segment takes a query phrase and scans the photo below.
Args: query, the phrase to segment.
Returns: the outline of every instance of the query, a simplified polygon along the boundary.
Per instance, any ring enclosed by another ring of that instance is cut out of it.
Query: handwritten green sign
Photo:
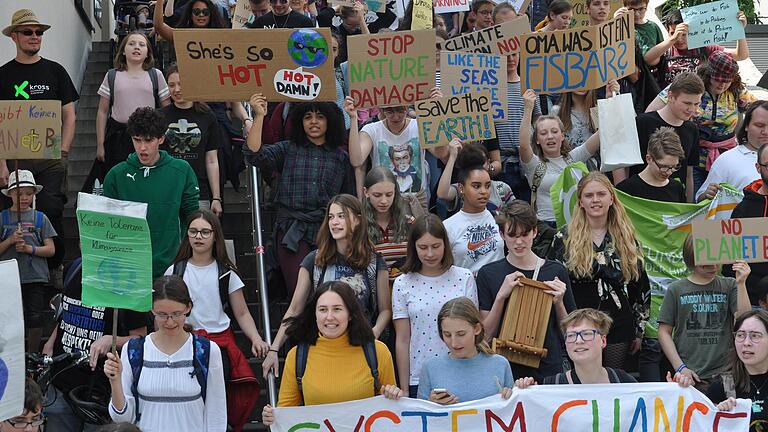
[[[768,218],[746,218],[711,221],[697,221],[693,223],[692,234],[694,241],[694,260],[697,265],[733,263],[738,260],[743,260],[749,262],[763,262],[768,261]]]

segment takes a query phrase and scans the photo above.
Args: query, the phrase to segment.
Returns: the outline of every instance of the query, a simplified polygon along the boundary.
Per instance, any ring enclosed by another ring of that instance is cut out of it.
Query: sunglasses
[[[45,30],[34,30],[28,29],[26,30],[19,30],[15,31],[15,33],[19,33],[25,36],[29,37],[33,35],[33,34],[37,36],[43,36]]]
[[[192,10],[192,14],[196,16],[210,16],[210,10],[207,8],[193,8]]]
[[[287,0],[270,0],[270,3],[273,4],[287,4],[290,2]]]

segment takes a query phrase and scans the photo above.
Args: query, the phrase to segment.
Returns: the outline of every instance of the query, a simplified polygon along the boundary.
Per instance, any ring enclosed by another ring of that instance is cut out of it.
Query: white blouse
[[[204,404],[201,395],[201,388],[196,377],[190,375],[193,371],[193,339],[191,335],[180,349],[170,355],[161,352],[151,340],[154,333],[145,338],[144,347],[144,362],[138,384],[141,418],[137,425],[143,432],[165,432],[173,430],[189,432],[225,432],[227,427],[226,399],[221,352],[215,343],[211,342],[206,400]],[[131,392],[132,372],[128,356],[126,343],[121,350],[122,374],[121,379],[126,405],[122,412],[118,412],[110,400],[109,409],[111,418],[116,422],[124,422],[135,423],[135,413],[136,403]]]

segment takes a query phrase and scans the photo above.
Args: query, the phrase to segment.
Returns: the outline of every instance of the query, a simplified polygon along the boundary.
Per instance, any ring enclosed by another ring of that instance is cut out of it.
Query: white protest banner
[[[498,395],[479,400],[444,406],[427,401],[404,398],[398,401],[388,400],[382,396],[343,403],[303,407],[275,408],[275,423],[271,427],[272,432],[296,432],[314,430],[322,432],[349,431],[386,432],[526,432],[643,431],[728,432],[749,430],[751,403],[748,399],[738,399],[736,408],[730,412],[719,411],[708,398],[693,387],[682,388],[672,383],[646,383],[640,384],[558,385],[539,385],[523,390],[515,389],[510,399],[504,400]]]
[[[470,9],[470,5],[469,0],[434,0],[434,10],[436,14],[441,14],[446,13],[467,11]]]
[[[745,38],[744,27],[737,17],[739,10],[736,0],[723,0],[685,8],[680,11],[684,20],[688,25],[688,32],[687,36],[688,48],[692,49],[710,45],[720,44]]]
[[[24,403],[24,390],[25,368],[24,343],[24,323],[20,280],[17,260],[0,261],[0,292],[4,296],[0,306],[0,421],[22,414]]]
[[[530,26],[527,16],[523,15],[514,19],[495,26],[463,34],[445,41],[444,49],[448,51],[466,51],[505,55],[520,51],[520,36],[526,33],[530,32]]]
[[[640,153],[640,145],[635,120],[635,114],[632,95],[628,93],[616,95],[610,98],[598,100],[599,123],[604,127],[599,128],[600,144],[601,172],[607,172],[620,168],[642,164],[643,159]]]

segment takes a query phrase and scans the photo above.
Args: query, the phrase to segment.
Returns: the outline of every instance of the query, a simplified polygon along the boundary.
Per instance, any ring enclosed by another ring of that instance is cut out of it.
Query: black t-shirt
[[[221,134],[216,116],[211,112],[199,112],[193,108],[181,109],[172,104],[161,109],[166,121],[167,128],[164,142],[161,148],[169,153],[173,157],[187,161],[194,170],[198,180],[201,199],[211,199],[210,189],[207,178],[206,165],[206,152],[218,150]]]
[[[768,374],[750,375],[750,387],[748,392],[736,391],[736,398],[752,399],[752,408],[749,432],[760,432],[768,430],[768,408],[766,396],[768,393]],[[721,378],[718,378],[711,383],[705,395],[714,403],[717,404],[727,399]]]
[[[308,17],[291,10],[288,15],[275,16],[273,12],[270,12],[255,19],[250,23],[246,24],[246,27],[255,29],[264,28],[314,28],[315,26],[311,19]]]
[[[617,185],[616,188],[630,195],[651,200],[669,202],[675,202],[686,203],[686,197],[683,184],[675,179],[670,179],[667,185],[659,187],[651,185],[646,182],[638,175],[634,175],[629,178],[624,180]]]
[[[548,351],[546,357],[542,359],[538,369],[511,363],[514,377],[534,377],[538,382],[542,382],[544,377],[557,374],[563,371],[562,365],[565,354],[562,337],[555,309],[553,305],[550,315],[544,346]],[[519,271],[529,278],[533,277],[533,271],[519,269],[510,264],[506,258],[483,266],[478,272],[476,279],[480,311],[490,311],[506,275]],[[547,259],[540,269],[537,279],[541,281],[551,281],[557,277],[566,284],[567,289],[563,299],[566,310],[570,312],[576,309],[576,304],[571,290],[570,281],[567,269],[562,264]]]
[[[14,59],[0,67],[0,100],[59,100],[63,106],[80,98],[77,91],[65,69],[59,64],[53,61],[42,58],[37,62],[30,64],[19,63]]]
[[[340,41],[338,53],[336,61],[337,64],[340,64],[348,60],[348,49],[347,40],[348,36],[358,35],[362,34],[361,30],[351,31],[346,28],[342,23],[337,27],[335,27],[335,31],[341,36]]]
[[[606,371],[608,372],[609,382],[613,384],[616,383],[638,383],[634,378],[622,369],[616,369],[605,367]],[[551,385],[552,384],[569,384],[567,377],[564,372],[562,375],[549,376],[544,379],[543,384]],[[575,369],[570,369],[572,384],[582,384],[577,374]]]
[[[53,348],[53,356],[74,351],[89,351],[91,344],[104,335],[111,335],[113,323],[113,309],[109,308],[85,306],[81,302],[82,289],[81,280],[81,269],[78,269],[74,277],[64,288],[62,296],[62,312],[57,328],[56,338]],[[90,384],[92,379],[96,379],[97,385],[103,385],[104,389],[109,389],[109,384],[102,370],[92,371],[87,364],[79,367],[70,369],[58,376],[54,383],[59,390],[66,392],[79,385]],[[146,327],[146,315],[142,313],[121,309],[118,313],[118,336],[127,336],[130,330]],[[79,261],[75,260],[72,265],[78,265]],[[68,366],[64,363],[61,367]],[[55,373],[60,369],[56,368]]]
[[[636,117],[636,123],[640,146],[641,157],[644,159],[647,153],[649,137],[660,127],[670,127],[674,129],[680,138],[685,157],[679,161],[681,168],[670,177],[679,179],[683,185],[685,185],[688,166],[695,166],[698,164],[699,152],[699,133],[698,128],[692,121],[685,121],[679,126],[674,126],[664,121],[658,113],[654,111],[655,112],[643,113]],[[641,164],[630,167],[630,176],[640,173],[645,168],[645,164]]]

